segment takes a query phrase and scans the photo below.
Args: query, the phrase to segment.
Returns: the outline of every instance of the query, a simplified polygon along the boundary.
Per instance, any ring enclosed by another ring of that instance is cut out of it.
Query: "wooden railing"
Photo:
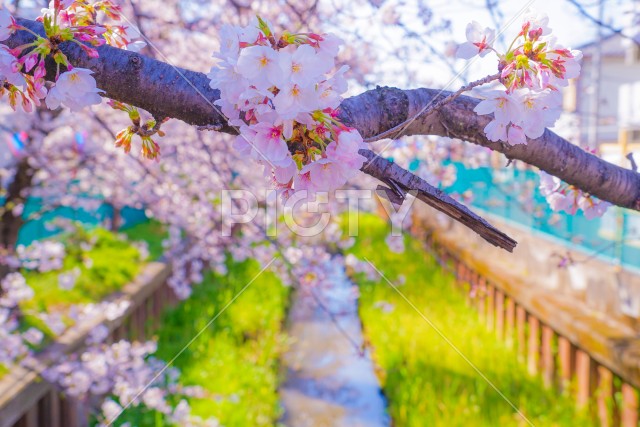
[[[627,325],[597,315],[570,298],[541,287],[527,286],[513,273],[468,250],[466,242],[448,237],[446,233],[438,233],[433,227],[422,222],[420,217],[415,216],[411,233],[422,239],[441,265],[456,275],[458,284],[466,294],[470,305],[475,306],[487,327],[495,332],[497,336],[516,348],[520,359],[527,364],[530,375],[541,375],[547,387],[553,387],[574,397],[577,407],[588,409],[601,426],[637,427],[639,423],[640,341],[638,333]]]
[[[112,301],[129,301],[130,305],[122,316],[114,320],[108,320],[104,315],[98,316],[90,321],[76,325],[68,330],[38,355],[36,366],[30,369],[22,367],[13,367],[0,381],[0,427],[84,427],[88,425],[89,416],[86,405],[82,402],[62,394],[51,385],[40,378],[39,374],[62,354],[67,354],[82,349],[86,339],[91,331],[100,324],[106,325],[110,330],[109,343],[122,339],[143,340],[150,337],[153,330],[158,327],[162,310],[178,301],[175,295],[167,284],[170,268],[163,263],[151,263],[146,265],[142,273],[131,283],[124,287],[122,291],[108,299]]]

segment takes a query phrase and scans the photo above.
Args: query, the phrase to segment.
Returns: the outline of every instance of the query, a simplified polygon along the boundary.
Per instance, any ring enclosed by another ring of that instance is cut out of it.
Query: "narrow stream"
[[[298,292],[295,296],[289,317],[289,334],[293,342],[283,361],[287,374],[287,378],[280,390],[282,404],[285,410],[282,422],[289,427],[386,427],[390,425],[386,411],[385,400],[380,389],[369,354],[360,355],[357,348],[362,347],[363,335],[357,309],[357,302],[353,297],[353,284],[346,275],[342,263],[332,262],[330,267],[330,285],[314,289],[315,297]],[[328,311],[332,313],[340,328],[336,325]]]

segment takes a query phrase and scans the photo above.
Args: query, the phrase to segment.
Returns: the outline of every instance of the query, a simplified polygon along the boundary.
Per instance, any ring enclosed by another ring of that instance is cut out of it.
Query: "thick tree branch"
[[[520,160],[537,167],[590,194],[619,206],[640,211],[640,174],[605,161],[585,151],[548,130],[540,138],[528,141],[528,144],[512,146],[498,142],[493,142],[487,139],[483,129],[493,117],[477,115],[473,110],[479,100],[466,96],[462,96],[442,107],[437,114],[419,116],[409,125],[404,127],[402,135],[437,135],[457,138],[481,145],[502,153],[509,159]],[[425,107],[450,94],[433,89],[402,90],[393,88],[378,88],[345,100],[341,105],[343,121],[360,130],[364,138],[370,138],[398,125],[419,114]]]
[[[408,126],[402,126],[402,135],[441,135],[469,141],[503,153],[510,159],[518,159],[538,167],[585,191],[619,206],[640,210],[640,176],[636,172],[613,165],[586,152],[547,130],[543,136],[524,145],[512,147],[487,140],[482,130],[491,118],[476,115],[473,111],[478,99],[462,96],[443,107],[435,114],[415,118]],[[75,66],[93,70],[98,85],[108,97],[145,109],[157,117],[172,117],[193,125],[204,126],[229,133],[236,133],[213,104],[219,97],[219,91],[209,87],[209,80],[204,74],[176,67],[139,54],[105,46],[99,47],[100,58],[90,58],[74,43],[64,43],[61,48]],[[358,129],[364,138],[372,138],[410,119],[451,93],[430,89],[403,90],[379,87],[345,100],[341,106],[341,118],[345,123]],[[464,222],[492,243],[510,250],[516,244],[464,207],[442,197],[442,193],[433,193],[429,185],[396,165],[378,157],[362,170],[379,179],[391,179],[406,191],[417,190],[421,199],[439,200],[441,210]],[[12,48],[30,42],[34,37],[22,30],[5,42]],[[38,33],[43,34],[41,23],[19,19],[19,23]],[[54,77],[54,70],[51,66],[49,77]]]

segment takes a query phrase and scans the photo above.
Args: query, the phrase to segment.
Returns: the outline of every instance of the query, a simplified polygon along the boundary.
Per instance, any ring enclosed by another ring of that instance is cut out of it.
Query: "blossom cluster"
[[[27,285],[25,278],[19,273],[10,273],[0,281],[0,341],[3,343],[0,347],[0,364],[7,365],[23,358],[29,354],[29,348],[28,344],[36,344],[42,339],[43,334],[34,328],[30,328],[24,332],[20,332],[19,323],[16,314],[16,309],[19,303],[26,300],[30,300],[34,295],[33,289]]]
[[[540,170],[540,187],[541,194],[545,197],[551,208],[555,211],[565,211],[573,216],[580,208],[583,212],[586,219],[591,219],[601,216],[612,205],[608,202],[600,200],[592,196],[573,186],[567,184],[563,182],[558,178],[548,174]]]
[[[132,41],[137,35],[137,31],[129,26],[97,23],[96,18],[100,12],[115,22],[120,19],[120,7],[110,0],[91,2],[87,0],[52,0],[47,8],[42,9],[41,15],[37,20],[43,23],[45,38],[18,23],[14,17],[4,8],[0,8],[0,41],[6,40],[17,30],[27,31],[36,37],[34,41],[12,49],[0,44],[0,75],[5,83],[0,89],[0,96],[8,93],[9,103],[15,109],[19,105],[24,112],[31,112],[44,98],[47,108],[56,109],[63,105],[74,111],[78,111],[85,107],[101,103],[101,97],[91,70],[73,67],[59,46],[66,41],[76,43],[89,57],[98,57],[97,47],[108,44],[123,48],[140,49],[141,43]],[[45,79],[47,75],[46,62],[47,57],[52,57],[56,65],[54,85],[48,90]]]
[[[179,372],[174,368],[164,369],[164,362],[151,356],[156,350],[156,344],[151,341],[144,343],[119,341],[109,345],[101,343],[92,344],[82,353],[73,355],[45,372],[44,376],[50,381],[63,387],[68,395],[87,400],[89,395],[106,397],[100,408],[100,425],[110,425],[123,411],[126,406],[138,406],[143,405],[148,409],[157,411],[164,415],[170,423],[188,426],[218,426],[217,420],[203,420],[190,414],[189,403],[181,396],[197,393],[197,390],[183,390],[178,384]],[[172,401],[178,401],[177,405],[172,405]]]
[[[568,80],[579,76],[581,52],[562,47],[551,34],[547,15],[530,12],[525,17],[520,31],[511,44],[507,52],[503,54],[498,53],[493,46],[495,39],[495,30],[483,27],[474,21],[468,25],[466,35],[468,41],[458,48],[457,54],[459,58],[469,59],[477,55],[483,56],[492,51],[498,55],[499,63],[499,79],[504,88],[487,92],[486,99],[478,104],[474,110],[480,115],[493,114],[495,118],[483,129],[490,141],[503,141],[513,145],[527,143],[527,138],[534,139],[542,136],[545,127],[552,127],[561,114],[562,97],[559,89],[568,85]]]
[[[312,193],[319,191],[330,191],[340,187],[353,177],[366,161],[357,151],[364,146],[363,140],[357,131],[342,124],[337,118],[341,95],[348,88],[344,76],[346,65],[335,71],[335,61],[341,41],[331,34],[297,33],[284,32],[277,38],[268,23],[259,18],[247,27],[225,26],[221,31],[222,37],[220,51],[214,55],[219,61],[209,74],[212,87],[221,89],[221,96],[217,103],[232,125],[240,127],[235,148],[243,155],[264,165],[267,177],[285,198],[295,191],[306,190]]]
[[[546,15],[528,12],[517,35],[505,54],[500,54],[494,48],[495,30],[481,27],[475,20],[467,26],[467,42],[459,46],[457,54],[459,58],[469,59],[477,55],[483,56],[492,51],[498,55],[499,80],[504,88],[484,93],[485,98],[473,110],[480,115],[493,114],[493,118],[483,130],[490,141],[502,141],[512,145],[527,143],[527,138],[534,139],[541,137],[546,127],[554,126],[562,114],[562,96],[560,89],[567,86],[570,79],[579,77],[582,52],[565,48],[559,44],[548,26],[549,20]],[[541,191],[554,211],[564,211],[573,215],[581,208],[587,218],[601,217],[611,204],[599,200],[541,171]]]
[[[109,329],[104,325],[99,325],[89,335],[87,340],[88,348],[80,353],[71,354],[43,374],[45,378],[62,388],[68,394],[91,402],[104,401],[99,411],[99,418],[106,426],[130,401],[133,406],[143,406],[145,410],[159,411],[172,424],[190,426],[219,426],[216,419],[205,420],[191,415],[189,406],[184,397],[203,395],[200,390],[190,387],[183,387],[178,384],[179,372],[169,369],[162,375],[158,375],[165,363],[150,356],[156,349],[155,343],[134,343],[122,341],[110,345],[104,344],[109,335]],[[103,315],[109,322],[123,317],[130,306],[130,302],[124,299],[72,306],[67,313],[51,313],[24,309],[21,303],[31,300],[36,295],[21,273],[13,271],[0,280],[0,339],[4,343],[0,348],[0,364],[7,365],[18,363],[31,367],[33,351],[44,339],[44,332],[34,327],[23,329],[19,318],[26,314],[33,316],[46,325],[49,332],[59,336],[72,323],[84,323]],[[62,269],[66,252],[64,244],[46,240],[17,248],[16,267],[20,267],[45,272]],[[70,290],[82,272],[78,268],[58,274],[60,290]],[[95,244],[95,238],[79,232],[67,239],[82,250],[90,250]]]
[[[64,259],[66,255],[65,247],[62,243],[48,240],[36,241],[29,246],[19,245],[16,250],[18,258],[22,267],[31,270],[36,270],[42,273],[55,270],[62,269]]]

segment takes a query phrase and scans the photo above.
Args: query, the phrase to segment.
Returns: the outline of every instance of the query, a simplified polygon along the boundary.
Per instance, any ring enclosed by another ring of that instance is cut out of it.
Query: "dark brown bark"
[[[122,222],[122,220],[121,209],[117,207],[114,205],[112,205],[112,211],[111,226],[110,228],[112,232],[117,233],[120,229]]]
[[[15,176],[8,188],[7,195],[4,204],[4,212],[0,218],[0,252],[7,254],[13,253],[17,243],[20,229],[24,223],[22,216],[16,216],[13,212],[13,207],[17,205],[25,203],[25,191],[31,187],[34,171],[28,163],[27,159],[23,159],[18,165],[16,171]],[[0,263],[0,279],[4,277],[10,271],[7,265]]]
[[[19,231],[24,222],[21,216],[14,215],[12,207],[21,204],[25,204],[25,196],[24,191],[31,187],[34,171],[29,165],[27,160],[25,159],[18,164],[15,176],[8,188],[7,196],[5,200],[5,210],[0,220],[0,246],[13,250],[17,243]]]

